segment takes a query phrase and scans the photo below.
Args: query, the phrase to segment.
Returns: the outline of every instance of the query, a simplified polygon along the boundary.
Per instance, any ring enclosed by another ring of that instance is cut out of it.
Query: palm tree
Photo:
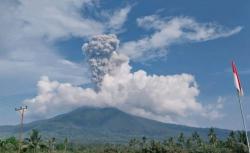
[[[5,152],[5,141],[4,140],[0,140],[0,150],[1,152]]]
[[[242,131],[238,131],[237,134],[237,142],[238,140],[237,147],[237,151],[240,152],[247,152],[248,148],[247,147],[247,141],[245,133]]]
[[[50,139],[49,140],[48,142],[49,146],[49,153],[50,153],[54,152],[55,144],[55,138],[54,137]]]
[[[241,143],[245,143],[243,144],[247,145],[247,141],[245,133],[242,131],[238,131],[238,141]]]
[[[29,149],[33,150],[34,153],[38,152],[37,151],[37,149],[42,148],[40,147],[45,145],[43,144],[42,143],[41,135],[40,135],[38,130],[33,129],[31,133],[29,138],[26,138],[26,142],[27,144],[23,146],[23,150],[25,149]]]
[[[177,142],[178,140],[178,146],[182,148],[184,147],[185,142],[185,138],[183,133],[181,132],[179,136],[178,137]]]
[[[228,137],[227,136],[226,145],[227,147],[232,150],[235,150],[235,146],[237,145],[237,141],[236,136],[234,131],[231,131]]]
[[[216,145],[217,141],[217,137],[215,132],[213,128],[210,128],[209,131],[208,135],[209,141],[210,144],[215,145]]]
[[[192,140],[194,143],[194,145],[199,146],[201,146],[202,143],[202,139],[201,139],[199,134],[195,131],[192,135]]]
[[[69,139],[65,138],[64,143],[64,153],[66,153],[67,149],[68,140]]]

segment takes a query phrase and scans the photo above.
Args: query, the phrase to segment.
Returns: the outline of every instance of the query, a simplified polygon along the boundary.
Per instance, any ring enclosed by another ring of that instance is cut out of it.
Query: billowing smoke
[[[197,101],[196,97],[199,95],[199,90],[194,77],[189,74],[165,75],[149,75],[143,70],[139,70],[135,72],[131,72],[131,67],[129,64],[129,59],[124,55],[117,53],[119,42],[115,35],[99,35],[94,37],[87,43],[83,45],[83,50],[85,53],[90,66],[93,82],[97,84],[98,90],[87,88],[77,87],[67,83],[61,83],[57,81],[52,81],[47,77],[42,77],[38,84],[38,95],[31,99],[26,100],[25,104],[29,105],[31,116],[41,117],[43,118],[69,111],[80,106],[107,107],[114,107],[128,113],[140,116],[165,122],[169,122],[183,124],[195,125],[194,117],[201,117],[212,118],[220,117],[216,110],[211,110]],[[59,112],[54,110],[61,110]]]
[[[119,41],[116,36],[117,35],[97,35],[92,38],[89,42],[84,44],[82,48],[82,49],[85,54],[90,67],[91,72],[92,76],[92,81],[96,84],[98,88],[100,88],[103,78],[106,74],[110,74],[116,70],[123,63],[129,60],[128,59],[127,57],[122,55],[118,55],[116,51],[119,45]]]

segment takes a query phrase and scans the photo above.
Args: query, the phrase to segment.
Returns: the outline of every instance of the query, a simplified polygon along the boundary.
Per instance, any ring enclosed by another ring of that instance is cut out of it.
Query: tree
[[[237,152],[242,153],[244,153],[248,151],[247,145],[247,141],[245,133],[242,131],[238,131],[237,134],[237,144],[236,148]]]
[[[178,145],[179,147],[183,148],[185,145],[185,138],[183,133],[181,132],[177,139]]]
[[[54,140],[57,140],[53,137],[54,138],[49,139],[48,143],[49,145],[48,149],[49,147],[49,153],[52,153],[54,151],[55,147],[55,145],[56,141]]]
[[[202,144],[202,139],[201,139],[199,134],[196,132],[195,131],[192,135],[192,140],[195,146],[201,146]]]
[[[226,143],[226,147],[230,149],[231,151],[235,151],[236,149],[237,142],[236,135],[234,131],[231,131],[228,137],[227,138],[226,142],[224,143]]]
[[[67,149],[68,139],[66,137],[64,140],[64,153],[66,153]]]
[[[33,129],[29,137],[29,138],[24,139],[26,140],[26,146],[25,144],[22,148],[22,150],[31,150],[35,153],[37,152],[37,149],[42,149],[46,148],[46,145],[42,143],[41,135],[40,135],[38,130]]]
[[[15,137],[9,137],[11,138],[7,138],[5,141],[5,144],[7,148],[13,150],[17,150],[18,149],[18,145],[19,143]]]
[[[217,143],[217,137],[215,132],[213,128],[210,128],[209,131],[208,136],[210,145],[211,144],[212,145],[216,145]]]

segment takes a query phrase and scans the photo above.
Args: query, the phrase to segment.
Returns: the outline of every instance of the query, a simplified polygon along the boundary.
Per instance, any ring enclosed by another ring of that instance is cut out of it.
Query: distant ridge
[[[196,130],[202,137],[206,137],[209,129],[205,128],[196,128],[180,125],[164,123],[136,116],[131,115],[114,108],[98,108],[82,107],[70,112],[65,114],[59,115],[50,119],[37,121],[29,123],[24,125],[24,131],[26,135],[33,129],[36,129],[40,131],[43,137],[54,137],[58,139],[62,139],[68,137],[72,141],[84,143],[102,143],[106,142],[113,143],[122,143],[127,141],[132,138],[140,138],[144,136],[149,138],[162,139],[167,138],[171,136],[177,136],[182,132],[186,135],[190,135]],[[19,126],[0,126],[0,136],[4,137],[16,135],[18,134]],[[219,138],[225,138],[228,134],[230,130],[216,129],[215,130]]]

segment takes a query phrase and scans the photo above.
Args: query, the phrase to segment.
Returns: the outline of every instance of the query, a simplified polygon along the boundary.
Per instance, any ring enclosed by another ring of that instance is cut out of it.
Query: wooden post
[[[19,139],[19,144],[18,153],[21,153],[22,141],[23,127],[24,113],[26,109],[27,111],[27,106],[23,107],[22,105],[20,108],[15,108],[15,111],[18,111],[20,114],[20,124]]]

